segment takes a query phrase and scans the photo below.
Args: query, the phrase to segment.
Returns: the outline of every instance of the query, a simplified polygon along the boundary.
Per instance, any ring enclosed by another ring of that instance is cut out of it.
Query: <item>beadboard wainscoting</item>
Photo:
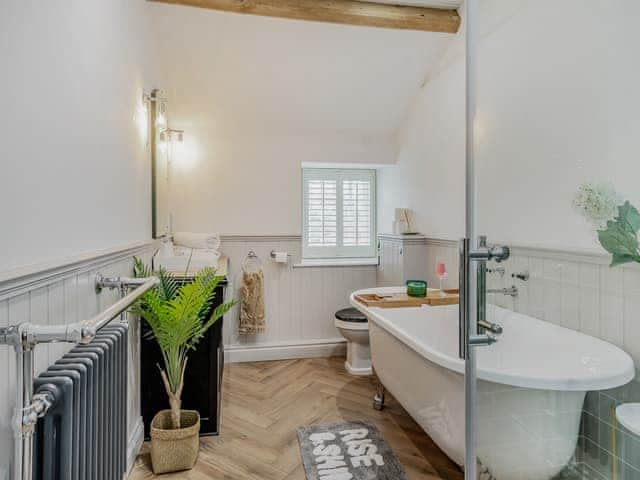
[[[300,235],[276,236],[227,236],[222,237],[222,251],[229,259],[229,277],[230,285],[227,289],[227,299],[240,297],[242,263],[251,249],[257,254],[263,266],[265,282],[266,332],[255,335],[242,335],[238,333],[239,310],[238,306],[226,315],[224,328],[225,356],[227,361],[236,362],[336,355],[345,353],[344,340],[334,326],[334,314],[336,310],[349,306],[348,298],[350,293],[357,289],[374,287],[376,283],[376,266],[294,266],[301,261],[301,239]],[[287,264],[276,263],[270,256],[270,251],[286,251],[291,255]]]
[[[119,298],[117,291],[104,290],[98,295],[94,287],[95,276],[99,273],[108,276],[132,276],[133,256],[138,256],[148,262],[154,251],[154,242],[145,242],[126,247],[83,255],[55,263],[8,272],[0,277],[0,323],[2,327],[28,322],[45,325],[66,324],[88,319],[113,303]],[[0,345],[0,446],[0,479],[8,478],[13,448],[13,434],[11,426],[15,402],[16,370],[15,353],[12,347]],[[142,419],[140,413],[139,380],[139,331],[137,323],[133,320],[130,324],[129,344],[128,413],[128,430],[129,440],[128,465],[131,466],[143,439]],[[60,343],[56,344],[40,344],[35,349],[35,374],[39,374],[74,346]]]

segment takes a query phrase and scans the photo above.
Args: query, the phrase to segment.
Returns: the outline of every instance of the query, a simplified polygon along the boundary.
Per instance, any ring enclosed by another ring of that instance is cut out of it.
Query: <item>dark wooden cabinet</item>
[[[182,409],[197,410],[201,417],[200,436],[219,435],[222,379],[224,363],[224,352],[222,336],[223,317],[212,326],[201,340],[195,350],[190,352],[185,375],[185,384],[182,397]],[[161,351],[154,340],[145,338],[149,328],[143,321],[141,345],[141,407],[145,429],[145,438],[149,439],[149,430],[152,419],[158,411],[169,408],[169,404],[161,378],[158,365],[163,366]],[[210,307],[211,311],[224,301],[224,292],[226,281],[220,283]]]

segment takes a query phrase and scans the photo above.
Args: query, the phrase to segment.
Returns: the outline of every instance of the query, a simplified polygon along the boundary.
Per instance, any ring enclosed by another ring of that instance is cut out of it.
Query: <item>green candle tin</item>
[[[406,283],[407,291],[407,295],[414,297],[426,297],[427,293],[427,282],[422,280],[408,280]]]

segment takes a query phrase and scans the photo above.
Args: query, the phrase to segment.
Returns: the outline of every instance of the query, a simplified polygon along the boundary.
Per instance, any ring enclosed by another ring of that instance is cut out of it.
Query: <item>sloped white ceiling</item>
[[[348,132],[393,134],[411,101],[416,95],[426,75],[453,37],[446,34],[348,26],[245,15],[154,3],[149,6],[164,81],[174,119],[184,125],[193,122],[215,123],[217,127],[234,131],[276,131],[281,133]]]

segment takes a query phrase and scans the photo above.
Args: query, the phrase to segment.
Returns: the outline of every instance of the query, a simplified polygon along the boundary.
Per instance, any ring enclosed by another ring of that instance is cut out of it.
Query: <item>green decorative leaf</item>
[[[613,254],[612,259],[610,266],[611,267],[615,267],[623,264],[640,261],[639,260],[637,256],[636,256],[617,254]]]
[[[638,241],[635,234],[630,232],[625,226],[618,222],[610,221],[606,230],[602,230],[598,231],[598,237],[600,243],[606,251],[614,255],[623,256],[638,256]]]
[[[618,209],[618,216],[616,220],[619,223],[628,231],[631,232],[635,235],[640,229],[640,214],[636,208],[627,201],[622,205]]]

